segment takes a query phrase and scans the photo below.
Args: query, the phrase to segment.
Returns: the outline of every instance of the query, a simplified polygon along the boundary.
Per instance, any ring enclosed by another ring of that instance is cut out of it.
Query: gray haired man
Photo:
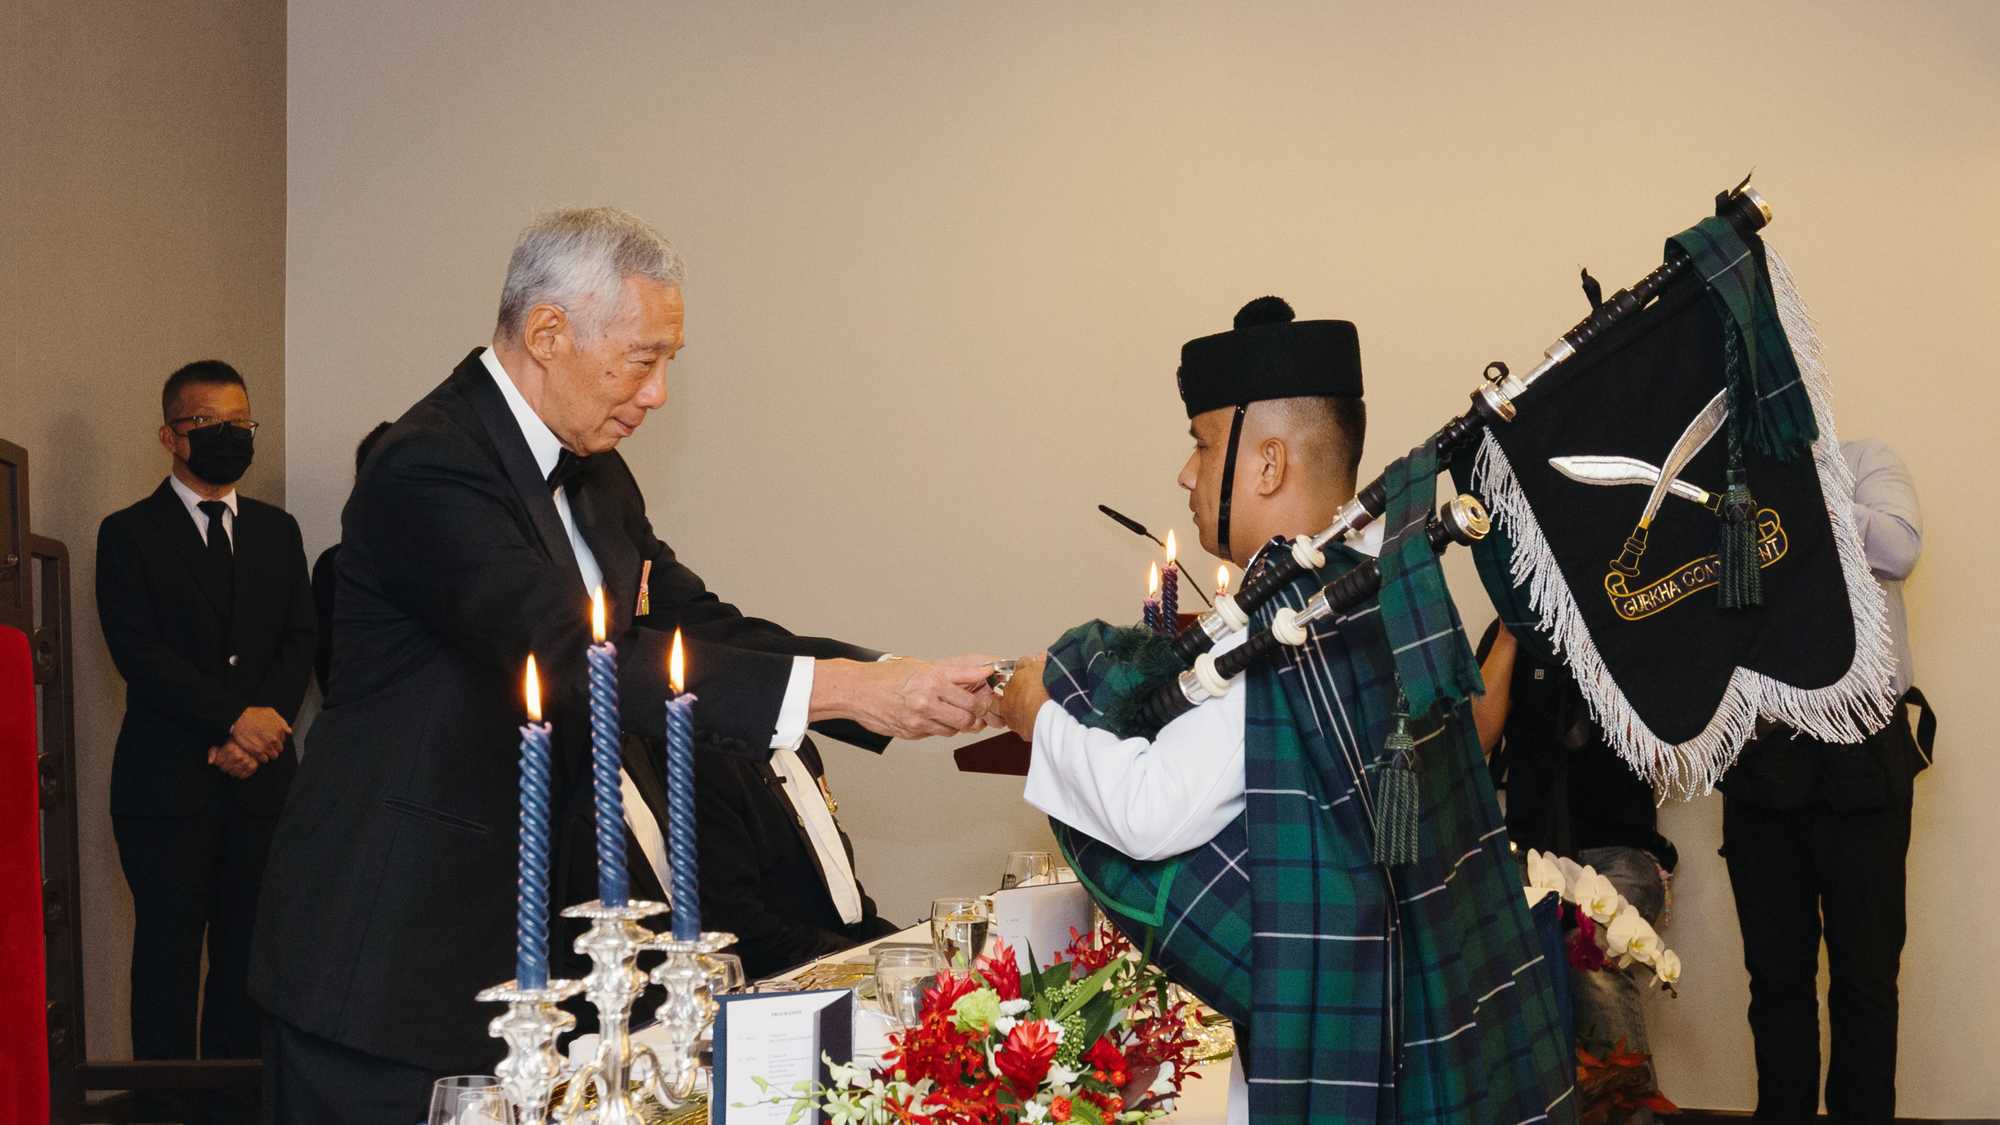
[[[636,480],[615,448],[667,400],[666,371],[684,343],[683,265],[675,249],[639,218],[613,209],[550,213],[524,231],[511,258],[491,346],[474,350],[386,433],[362,470],[343,514],[331,685],[272,846],[251,971],[253,993],[267,1009],[267,1114],[284,1123],[410,1122],[422,1119],[435,1077],[491,1071],[498,1054],[474,994],[513,975],[519,682],[530,653],[543,669],[546,713],[554,728],[555,903],[593,898],[586,667],[589,590],[602,586],[618,655],[624,730],[639,736],[662,736],[665,648],[674,629],[684,631],[701,723],[717,744],[750,756],[799,743],[807,728],[878,751],[891,739],[948,734],[978,726],[990,701],[979,661],[886,660],[869,648],[792,633],[723,602],[655,534]],[[632,743],[624,757],[633,896],[664,898],[658,765]]]

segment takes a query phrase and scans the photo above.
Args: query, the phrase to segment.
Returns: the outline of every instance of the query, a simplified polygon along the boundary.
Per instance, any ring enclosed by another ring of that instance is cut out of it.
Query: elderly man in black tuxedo
[[[531,652],[543,669],[555,739],[554,799],[573,830],[587,817],[589,790],[586,665],[588,590],[605,588],[618,655],[624,727],[635,736],[662,737],[665,648],[674,629],[683,629],[706,732],[751,756],[794,743],[810,728],[879,751],[889,739],[949,734],[980,725],[990,700],[979,660],[896,660],[844,642],[795,635],[723,602],[655,535],[635,478],[614,448],[666,401],[666,370],[683,343],[682,263],[671,245],[637,217],[598,208],[547,214],[522,233],[510,261],[491,346],[476,349],[392,427],[364,465],[343,514],[331,682],[293,795],[278,826],[253,960],[252,993],[267,1007],[267,1109],[278,1122],[408,1122],[422,1119],[435,1076],[490,1070],[498,1055],[475,991],[511,976],[520,673]],[[627,746],[627,773],[657,771],[634,738]],[[588,837],[574,831],[558,842],[557,872],[571,869],[568,840]],[[592,896],[558,887],[560,904]],[[628,815],[642,815],[648,802],[628,798]]]
[[[227,363],[205,359],[177,370],[164,385],[159,441],[172,460],[171,473],[149,497],[102,520],[96,558],[97,603],[106,644],[127,685],[126,710],[114,753],[110,795],[115,839],[135,906],[131,1017],[134,1056],[143,1058],[252,1058],[260,1052],[259,1020],[245,983],[259,888],[275,822],[297,764],[289,736],[311,673],[315,621],[299,527],[287,512],[238,494],[234,486],[251,463],[255,423],[242,377]],[[209,967],[197,1038],[197,993],[205,937]]]

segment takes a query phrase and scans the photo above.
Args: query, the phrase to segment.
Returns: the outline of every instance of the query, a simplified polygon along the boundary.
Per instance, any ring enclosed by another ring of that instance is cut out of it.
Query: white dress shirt
[[[1023,797],[1029,804],[1134,858],[1144,860],[1178,855],[1207,843],[1244,810],[1245,691],[1239,676],[1221,698],[1207,702],[1169,722],[1154,738],[1120,738],[1108,731],[1084,726],[1053,699],[1043,704],[1036,715],[1031,762]],[[1243,645],[1248,633],[1240,631],[1216,644],[1217,655]]]
[[[1902,584],[1913,569],[1921,552],[1922,526],[1920,510],[1911,475],[1899,456],[1885,443],[1872,439],[1842,441],[1840,450],[1856,483],[1852,508],[1866,561],[1885,594],[1887,621],[1897,662],[1892,684],[1899,698],[1911,685],[1914,673]]]
[[[209,516],[198,507],[205,500],[176,476],[170,474],[168,482],[189,513],[203,542],[207,541]],[[224,515],[224,530],[233,550],[233,527],[238,506],[238,494],[232,487],[225,495],[219,498],[226,507]]]
[[[1024,800],[1039,810],[1138,860],[1157,859],[1181,854],[1206,844],[1245,809],[1245,759],[1246,691],[1239,675],[1221,698],[1205,702],[1163,727],[1153,739],[1117,737],[1109,732],[1084,726],[1052,698],[1037,712]],[[1248,1125],[1247,1086],[1240,1053],[1230,1064],[1227,1118],[1229,1125]],[[1382,531],[1376,520],[1346,544],[1365,555],[1379,555]],[[1238,631],[1215,645],[1217,655],[1245,644],[1248,631]]]
[[[491,347],[481,351],[481,359],[511,411],[541,474],[545,477],[553,470],[563,449],[562,443],[522,395]],[[621,788],[626,820],[664,891],[671,896],[671,868],[662,828],[629,776],[621,770]],[[796,656],[771,747],[797,746],[804,737],[813,677],[813,658]],[[576,524],[565,490],[554,489],[551,496],[581,574],[586,595],[603,583],[602,570]],[[206,517],[193,507],[193,493],[174,480],[205,535]],[[234,511],[235,497],[233,492],[225,499]]]

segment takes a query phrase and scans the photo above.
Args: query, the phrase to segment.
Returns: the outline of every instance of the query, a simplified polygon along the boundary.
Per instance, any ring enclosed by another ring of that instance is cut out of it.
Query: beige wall
[[[1965,862],[1986,852],[1998,769],[1978,733],[1995,603],[1976,567],[2000,546],[1984,497],[1995,394],[1988,325],[1996,291],[2000,10],[1989,6],[1734,5],[1621,17],[1596,4],[1564,8],[1088,5],[767,5],[595,3],[581,16],[521,0],[424,5],[361,0],[292,8],[288,344],[291,500],[315,549],[334,537],[354,440],[408,405],[488,332],[511,235],[535,208],[608,201],[652,217],[689,256],[689,347],[673,372],[673,403],[626,447],[663,534],[725,594],[790,624],[912,653],[1030,649],[1088,615],[1133,613],[1147,553],[1092,511],[1103,500],[1190,538],[1173,477],[1187,447],[1171,378],[1180,340],[1220,328],[1245,298],[1276,291],[1306,314],[1357,320],[1371,377],[1372,470],[1455,412],[1487,359],[1524,363],[1583,310],[1576,267],[1621,283],[1657,262],[1662,242],[1751,166],[1779,214],[1772,232],[1825,323],[1845,431],[1887,437],[1909,458],[1932,518],[1926,558],[1908,591],[1923,680],[1946,714],[1940,766],[1923,781],[1910,866],[1914,922],[1905,975],[1904,1107],[1915,1115],[2000,1115],[1981,1045],[2000,1041],[2000,973],[1975,936],[2000,920],[2000,904]],[[895,918],[918,916],[930,895],[992,885],[1001,853],[1042,833],[1012,782],[958,777],[938,746],[829,755],[864,877]],[[1688,1105],[1743,1108],[1752,1099],[1743,974],[1712,799],[1664,812],[1686,859],[1671,938],[1689,965],[1681,999],[1654,1004],[1667,1091]],[[1453,571],[1473,625],[1490,616],[1460,560]]]
[[[0,358],[0,435],[30,450],[33,527],[68,544],[72,556],[89,1050],[97,1058],[129,1056],[127,1009],[131,913],[106,810],[110,759],[123,704],[123,686],[103,644],[93,595],[96,527],[103,515],[146,496],[165,475],[169,463],[155,440],[160,386],[172,369],[194,358],[221,356],[244,372],[261,430],[256,463],[241,490],[274,503],[285,501],[285,393],[283,361],[285,146],[285,11],[283,3],[69,3],[62,0],[15,0],[0,8],[0,303],[12,328]]]

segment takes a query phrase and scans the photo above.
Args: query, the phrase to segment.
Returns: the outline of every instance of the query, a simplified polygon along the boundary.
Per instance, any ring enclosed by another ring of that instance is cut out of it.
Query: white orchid
[[[1627,953],[1633,961],[1651,967],[1656,967],[1659,958],[1665,948],[1657,932],[1641,917],[1635,932],[1628,942]]]
[[[1530,849],[1526,857],[1528,881],[1528,887],[1537,893],[1531,897],[1539,899],[1542,892],[1553,892],[1560,897],[1564,896],[1568,886],[1568,879],[1556,860],[1544,853]]]
[[[1655,975],[1663,986],[1673,986],[1680,978],[1682,969],[1681,958],[1671,950],[1662,948],[1654,966]]]
[[[1594,922],[1608,927],[1617,915],[1621,906],[1628,905],[1609,879],[1585,866],[1574,888],[1574,901]]]
[[[1589,869],[1567,856],[1556,855],[1553,859],[1563,878],[1562,896],[1569,901],[1575,902],[1574,891],[1583,873]]]
[[[1639,936],[1639,927],[1645,925],[1637,910],[1629,904],[1621,901],[1619,908],[1608,923],[1603,932],[1605,949],[1608,955],[1619,958],[1620,968],[1630,963],[1632,942]]]

